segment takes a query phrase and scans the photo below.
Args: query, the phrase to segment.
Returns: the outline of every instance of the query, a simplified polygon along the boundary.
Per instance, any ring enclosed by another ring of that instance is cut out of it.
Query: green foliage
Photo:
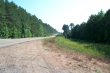
[[[110,8],[106,13],[103,19],[103,24],[104,28],[107,28],[105,29],[104,30],[104,41],[108,42],[109,44],[110,42]]]
[[[2,36],[4,38],[6,38],[10,35],[9,34],[8,28],[6,24],[4,24],[2,28],[2,32],[1,30]]]
[[[62,28],[64,32],[65,33],[63,33],[66,38],[68,37],[70,32],[69,31],[69,26],[65,24],[64,24]]]
[[[70,23],[71,31],[74,26],[74,23]]]
[[[8,2],[8,0],[0,0],[0,28],[1,26],[0,31],[0,37],[3,38],[21,38],[30,37],[34,36],[32,37],[45,36],[50,35],[57,32],[56,30],[47,24],[42,22],[43,21],[37,18],[37,17],[26,12],[26,10],[22,8],[17,6],[16,4],[12,2]]]
[[[78,40],[72,40],[66,39],[63,37],[57,37],[56,40],[57,45],[61,47],[65,48],[65,50],[68,50],[73,51],[71,50],[78,52],[88,55],[92,57],[100,58],[101,59],[106,58],[110,58],[110,45],[102,44],[90,43]]]
[[[103,30],[102,26],[103,27],[101,24],[103,23],[101,21],[103,20],[104,14],[101,10],[97,15],[91,15],[88,21],[87,20],[86,28],[85,26],[86,30],[87,38],[88,40],[98,42],[99,41],[103,39],[99,37],[102,35],[100,34],[104,32],[101,30]],[[95,40],[96,40],[97,41],[95,41]]]
[[[78,24],[74,26],[71,30],[71,33],[68,32],[69,35],[72,35],[68,37],[71,37],[71,39],[77,39],[84,40],[92,42],[101,43],[110,43],[110,9],[104,14],[105,13],[101,10],[98,14],[93,14],[95,15],[92,14],[89,18],[87,22],[84,22],[78,25]]]
[[[110,58],[110,44],[109,46],[110,42],[110,9],[104,14],[105,13],[101,10],[98,14],[93,14],[95,15],[92,14],[89,18],[87,22],[84,22],[78,25],[78,24],[73,27],[71,31],[72,32],[68,34],[72,35],[70,36],[72,41],[68,40],[70,39],[65,39],[61,37],[57,38],[57,40],[58,44],[65,47],[69,49],[73,49],[73,50],[87,54],[92,56],[95,57],[102,58],[100,57],[105,58]],[[87,42],[93,42],[91,43],[86,43],[81,41],[82,40],[83,40]],[[104,44],[95,44],[97,43],[106,43]],[[77,40],[81,40],[79,41],[75,41]],[[75,38],[76,40],[74,40]]]

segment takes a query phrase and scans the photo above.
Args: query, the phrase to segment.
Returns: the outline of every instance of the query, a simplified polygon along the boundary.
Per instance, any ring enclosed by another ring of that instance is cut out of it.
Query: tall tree
[[[64,24],[62,28],[64,32],[65,33],[63,33],[66,38],[69,36],[69,26],[65,24]]]
[[[45,36],[50,35],[57,32],[54,28],[43,22],[41,21],[43,20],[39,19],[34,15],[32,15],[26,11],[26,10],[21,7],[16,5],[14,2],[10,2],[7,0],[0,0],[0,28],[1,26],[0,31],[0,38],[19,38],[30,37],[34,36],[33,37],[41,36]]]
[[[104,21],[103,21],[105,25],[106,30],[105,28],[104,32],[105,31],[104,33],[105,37],[104,36],[105,41],[110,42],[110,8],[106,13],[104,17]]]
[[[70,25],[71,31],[74,26],[74,23],[70,23]]]

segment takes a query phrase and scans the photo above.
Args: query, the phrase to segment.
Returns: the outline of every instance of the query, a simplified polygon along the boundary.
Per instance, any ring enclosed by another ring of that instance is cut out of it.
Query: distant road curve
[[[26,42],[30,41],[43,39],[55,37],[56,36],[51,36],[47,37],[36,37],[28,38],[24,38],[12,39],[0,39],[0,48],[1,48],[13,45]]]

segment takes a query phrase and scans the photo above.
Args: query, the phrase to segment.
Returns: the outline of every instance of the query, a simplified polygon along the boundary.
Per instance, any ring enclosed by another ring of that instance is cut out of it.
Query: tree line
[[[99,14],[92,14],[87,21],[88,22],[83,22],[80,24],[74,25],[74,23],[72,23],[69,25],[64,24],[62,28],[64,31],[63,35],[67,38],[76,39],[84,40],[92,42],[96,42],[97,44],[97,42],[102,43],[110,43],[110,9],[105,13],[101,10],[101,11],[97,13]]]
[[[26,11],[26,10],[21,7],[16,5],[14,2],[10,2],[7,0],[0,0],[0,38],[21,38],[30,37],[34,37],[45,36],[50,35],[57,32],[55,29],[48,24],[47,23],[43,23],[41,19],[39,19],[34,15],[32,15]]]

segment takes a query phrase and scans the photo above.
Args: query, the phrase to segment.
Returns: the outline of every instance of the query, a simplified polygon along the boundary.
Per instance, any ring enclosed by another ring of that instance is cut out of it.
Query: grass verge
[[[55,41],[58,46],[61,47],[65,48],[65,50],[75,51],[78,52],[82,53],[91,57],[96,57],[94,58],[103,59],[101,60],[105,59],[109,59],[110,61],[110,45],[104,44],[90,43],[85,42],[83,41],[84,42],[80,41],[66,39],[63,37],[56,37]]]

